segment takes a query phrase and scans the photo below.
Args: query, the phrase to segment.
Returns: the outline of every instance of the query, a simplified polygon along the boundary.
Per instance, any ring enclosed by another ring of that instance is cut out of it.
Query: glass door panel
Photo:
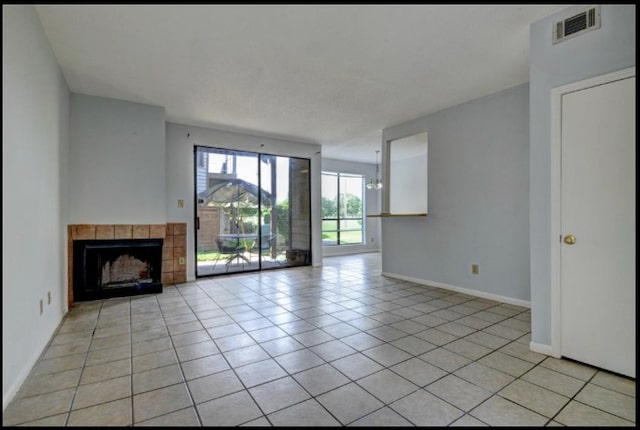
[[[196,277],[311,264],[310,181],[310,160],[296,158],[202,147],[195,148],[196,214],[196,252],[197,258]]]
[[[250,252],[258,238],[258,214],[261,195],[258,185],[258,154],[201,147],[196,147],[195,159],[196,163],[196,276],[203,276],[215,274],[240,272],[259,269],[258,262],[252,261]]]
[[[280,157],[288,161],[289,193],[290,198],[289,209],[289,241],[286,250],[286,266],[311,265],[311,220],[310,209],[311,205],[310,192],[310,159]]]
[[[271,196],[269,203],[263,202],[261,216],[263,223],[261,227],[261,244],[262,248],[261,263],[263,269],[268,269],[311,264],[310,181],[310,160],[262,154],[261,159],[261,188]]]

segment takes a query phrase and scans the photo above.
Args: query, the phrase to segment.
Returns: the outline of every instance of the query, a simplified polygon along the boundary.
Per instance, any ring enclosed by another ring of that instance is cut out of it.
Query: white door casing
[[[622,71],[560,87],[552,91],[552,224],[552,354],[574,359],[635,378],[635,67]],[[570,235],[575,236],[575,245],[566,244],[563,240]]]

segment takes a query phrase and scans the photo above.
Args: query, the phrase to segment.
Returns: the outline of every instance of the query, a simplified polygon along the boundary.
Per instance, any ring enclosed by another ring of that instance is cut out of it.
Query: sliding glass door
[[[196,273],[196,277],[239,272],[261,270],[310,264],[311,235],[310,212],[310,160],[231,150],[196,146],[194,150],[195,177]]]

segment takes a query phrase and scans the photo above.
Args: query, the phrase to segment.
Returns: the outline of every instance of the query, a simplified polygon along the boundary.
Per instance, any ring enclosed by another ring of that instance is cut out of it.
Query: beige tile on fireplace
[[[166,236],[166,225],[164,224],[161,224],[157,225],[149,225],[149,238],[163,238],[163,240]]]
[[[115,235],[115,229],[114,225],[97,225],[96,227],[96,231],[95,238],[98,239],[110,239],[108,240],[114,239]]]
[[[174,271],[174,261],[172,260],[167,260],[162,262],[163,270],[164,273],[173,273]]]
[[[149,231],[150,233],[149,225],[134,225],[132,231],[132,238],[135,239],[148,239],[149,237]]]
[[[131,225],[115,225],[114,235],[114,239],[131,239],[132,237],[132,230],[133,226]]]
[[[75,225],[72,230],[72,236],[73,240],[95,240],[96,230],[95,225]]]
[[[174,248],[179,247],[186,247],[186,236],[184,235],[174,235],[174,239],[173,244]]]
[[[171,273],[163,273],[162,276],[162,281],[163,285],[171,285],[174,283],[173,276],[173,272],[169,272]]]
[[[186,255],[185,251],[185,247],[174,246],[173,251],[174,267],[178,270],[183,270],[185,265],[183,260],[181,265],[181,259],[179,258],[184,258],[185,254]]]
[[[174,271],[173,276],[173,282],[176,283],[185,283],[186,281],[186,272],[184,271]]]
[[[173,238],[173,234],[170,235],[167,233],[164,238],[164,247],[172,249],[174,245]]]
[[[173,223],[173,229],[174,227],[173,234],[176,235],[185,235],[186,233],[186,223]]]

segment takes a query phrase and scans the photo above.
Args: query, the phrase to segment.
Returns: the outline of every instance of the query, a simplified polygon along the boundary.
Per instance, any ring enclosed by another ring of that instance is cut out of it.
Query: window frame
[[[326,217],[322,213],[322,223],[321,234],[328,233],[336,233],[336,239],[335,243],[327,243],[322,238],[322,247],[362,245],[365,244],[366,231],[365,214],[365,176],[361,174],[330,171],[321,171],[322,177],[327,176],[331,176],[336,178],[336,217]],[[353,217],[341,216],[340,206],[341,208],[341,187],[340,185],[342,177],[347,178],[355,178],[360,179],[361,191],[360,195],[361,205],[361,217]],[[341,243],[341,232],[351,232],[354,231],[361,231],[361,241],[356,243]],[[361,225],[360,229],[342,229],[340,223],[344,221],[360,221]],[[336,228],[331,230],[325,230],[324,225],[325,221],[335,222]],[[324,198],[324,194],[320,197]]]

